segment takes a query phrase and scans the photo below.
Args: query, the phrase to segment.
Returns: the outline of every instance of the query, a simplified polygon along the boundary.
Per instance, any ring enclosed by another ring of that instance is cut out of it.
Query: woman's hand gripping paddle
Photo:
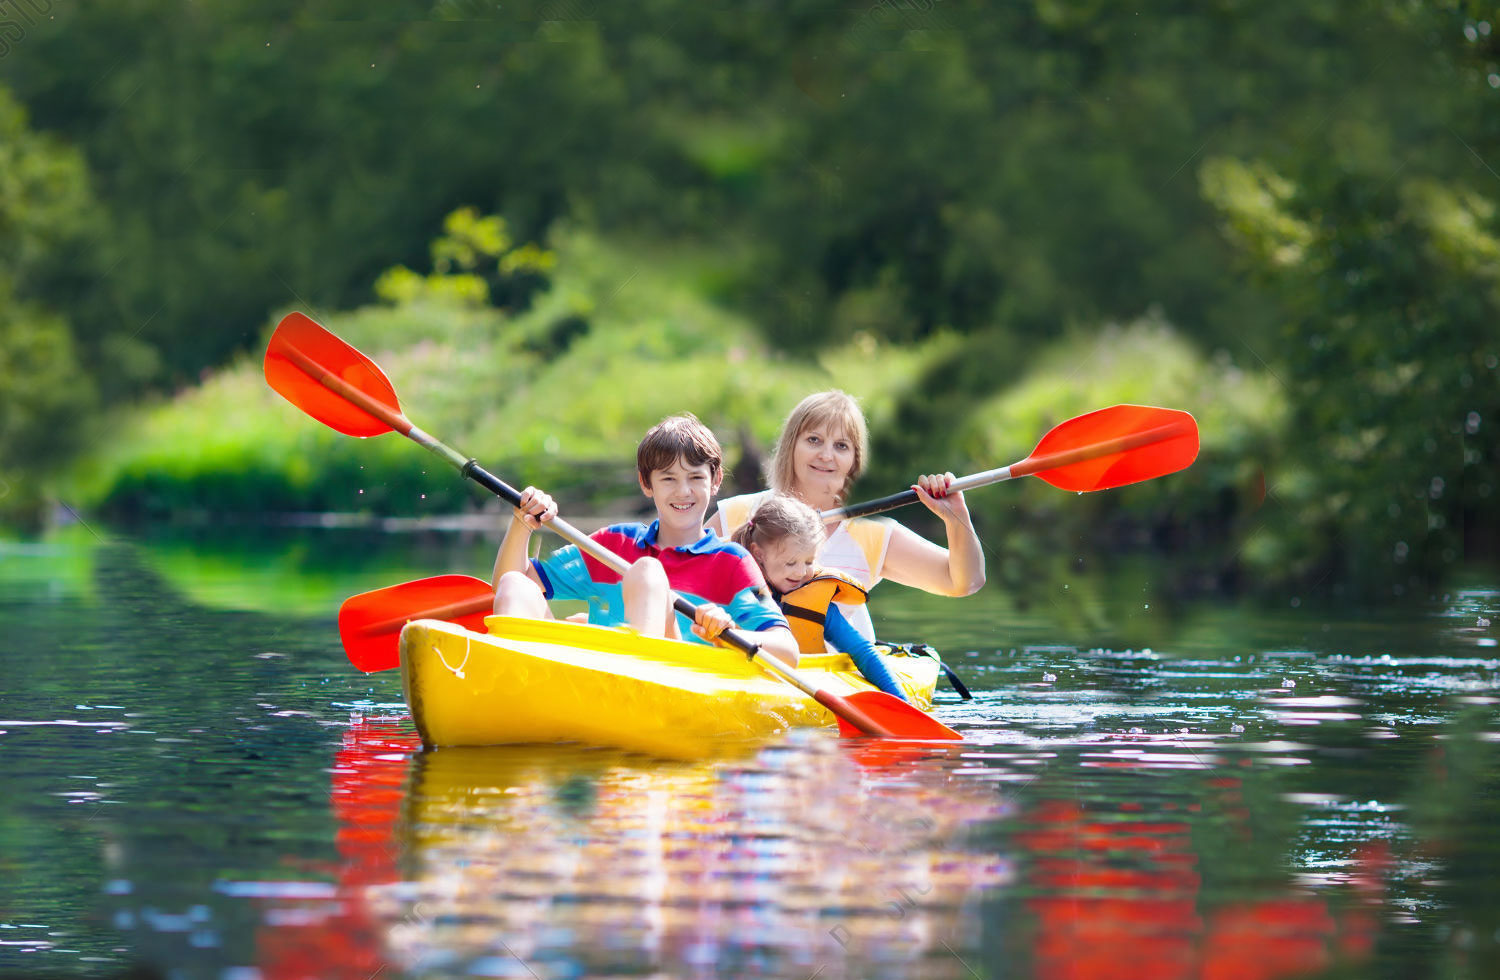
[[[265,376],[271,387],[315,419],[345,434],[368,436],[396,430],[458,468],[459,472],[515,507],[519,502],[519,492],[469,459],[412,424],[402,412],[393,387],[379,367],[366,356],[301,313],[293,313],[284,318],[272,336],[265,358]],[[758,644],[737,630],[726,630],[720,638],[748,655],[760,665],[807,694],[839,718],[841,733],[920,739],[962,739],[959,734],[903,700],[875,690],[845,696],[821,689],[794,669],[759,650]],[[621,574],[629,564],[558,517],[545,525],[584,552]],[[698,607],[679,595],[673,595],[674,609],[692,619]]]

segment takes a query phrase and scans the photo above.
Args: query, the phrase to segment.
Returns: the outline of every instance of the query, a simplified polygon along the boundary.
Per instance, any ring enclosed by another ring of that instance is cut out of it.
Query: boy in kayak
[[[763,650],[794,666],[798,661],[797,643],[767,589],[754,559],[742,547],[723,540],[703,526],[705,514],[722,481],[722,451],[711,431],[692,415],[669,416],[645,434],[637,450],[638,481],[643,493],[654,502],[658,519],[650,524],[616,524],[594,532],[592,539],[632,564],[623,576],[568,544],[541,560],[527,560],[530,533],[557,515],[556,505],[551,496],[530,486],[521,494],[499,549],[493,575],[496,614],[553,619],[547,599],[579,599],[589,601],[589,622],[596,625],[628,625],[645,636],[684,638],[670,600],[674,590],[699,605],[689,634],[709,643],[730,626],[754,633]]]

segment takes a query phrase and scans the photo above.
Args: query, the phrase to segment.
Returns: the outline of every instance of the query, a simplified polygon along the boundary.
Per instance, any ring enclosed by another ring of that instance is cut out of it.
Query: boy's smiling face
[[[713,474],[708,464],[692,465],[680,456],[670,467],[651,471],[649,484],[641,482],[642,491],[654,501],[659,521],[658,543],[664,547],[676,547],[694,543],[702,536],[704,519],[708,508],[720,485],[722,474]]]

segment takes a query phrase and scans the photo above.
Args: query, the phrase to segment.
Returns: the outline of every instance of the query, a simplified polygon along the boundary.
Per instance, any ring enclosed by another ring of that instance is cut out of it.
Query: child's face
[[[854,446],[841,427],[814,425],[801,431],[793,449],[793,473],[798,494],[810,502],[841,494],[854,463]]]
[[[701,535],[706,512],[719,487],[720,479],[707,464],[691,465],[680,457],[668,468],[651,471],[649,484],[642,483],[642,490],[655,504],[661,530],[691,533],[694,540]]]
[[[817,543],[811,543],[789,536],[765,547],[752,545],[752,551],[769,585],[778,592],[787,593],[803,584],[811,578],[816,568]]]

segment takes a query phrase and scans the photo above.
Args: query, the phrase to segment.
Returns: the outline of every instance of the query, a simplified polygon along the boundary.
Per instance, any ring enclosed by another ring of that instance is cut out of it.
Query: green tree
[[[77,448],[95,402],[93,379],[80,369],[70,325],[62,315],[29,297],[43,269],[84,230],[91,203],[81,157],[54,139],[30,131],[24,110],[0,87],[0,511],[34,522],[44,499],[40,478]]]
[[[1292,405],[1284,451],[1287,464],[1272,480],[1271,490],[1294,516],[1250,556],[1269,577],[1352,583],[1365,592],[1397,595],[1439,582],[1456,561],[1500,555],[1491,500],[1500,484],[1500,349],[1493,326],[1500,314],[1500,246],[1493,200],[1461,185],[1424,177],[1391,180],[1313,166],[1295,183],[1262,166],[1217,159],[1203,169],[1207,194],[1219,203],[1252,268],[1280,298],[1286,315],[1280,341],[1265,352]]]
[[[395,263],[418,264],[434,222],[468,201],[505,214],[524,242],[562,213],[569,195],[591,191],[613,135],[630,121],[598,41],[582,35],[556,44],[537,36],[540,21],[469,21],[461,9],[417,7],[388,18],[353,3],[230,0],[209,10],[175,0],[133,0],[111,5],[58,4],[54,19],[36,26],[0,68],[43,124],[85,146],[113,227],[99,242],[101,274],[71,292],[79,335],[92,344],[123,332],[151,345],[162,359],[157,385],[187,382],[256,343],[267,312],[293,302],[318,309],[365,303],[377,274]]]

